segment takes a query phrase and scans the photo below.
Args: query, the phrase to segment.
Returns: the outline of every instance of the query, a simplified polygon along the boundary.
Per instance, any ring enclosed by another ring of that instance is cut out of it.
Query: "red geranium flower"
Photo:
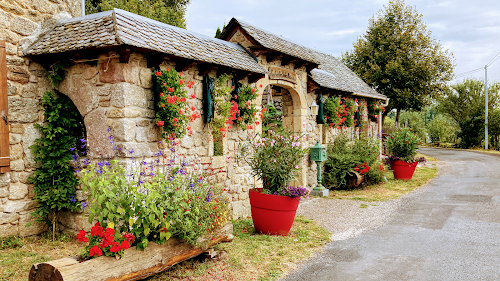
[[[158,121],[157,124],[157,126],[161,127],[164,126],[164,121]]]
[[[93,246],[89,251],[89,254],[92,258],[94,255],[101,256],[103,254],[101,249],[97,246]]]
[[[84,230],[80,230],[80,231],[77,235],[77,237],[78,241],[83,242],[87,242],[89,241],[88,238],[84,237],[86,236],[86,232]]]

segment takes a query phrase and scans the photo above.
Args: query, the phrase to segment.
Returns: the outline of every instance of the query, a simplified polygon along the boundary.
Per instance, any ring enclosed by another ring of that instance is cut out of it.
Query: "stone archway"
[[[291,130],[296,135],[304,135],[306,132],[306,121],[309,111],[307,105],[307,101],[303,89],[298,85],[289,82],[278,80],[271,80],[267,78],[260,80],[263,90],[267,89],[270,86],[284,88],[291,98],[292,104],[286,109],[287,113],[283,120],[283,126]],[[307,185],[307,159],[302,160],[302,168],[294,184],[306,187]],[[263,100],[264,96],[263,92],[259,97],[257,104],[263,106],[268,100]],[[282,106],[288,106],[287,104]]]

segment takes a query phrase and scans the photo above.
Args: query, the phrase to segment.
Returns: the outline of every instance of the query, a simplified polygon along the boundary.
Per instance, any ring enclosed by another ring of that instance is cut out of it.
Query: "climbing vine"
[[[40,130],[42,134],[30,148],[34,154],[34,159],[38,167],[29,179],[34,185],[35,195],[33,199],[39,204],[37,210],[31,213],[38,221],[52,226],[54,239],[56,225],[60,211],[77,211],[81,205],[75,198],[76,187],[78,183],[70,162],[76,141],[78,137],[84,138],[84,125],[78,110],[70,99],[64,96],[56,98],[52,92],[46,92],[41,100],[44,111],[45,121],[43,125],[35,124],[33,125]],[[60,61],[52,65],[48,76],[55,88],[63,79],[66,73],[65,68],[70,64],[65,61]],[[82,149],[80,153],[86,153]]]
[[[34,172],[34,176],[29,179],[34,185],[35,196],[34,201],[38,202],[38,209],[31,214],[36,217],[38,221],[52,225],[54,234],[59,212],[64,210],[75,211],[80,207],[80,204],[75,198],[76,187],[78,183],[71,165],[72,153],[77,137],[73,130],[78,127],[78,110],[68,98],[55,98],[53,92],[46,92],[42,98],[42,105],[45,111],[44,114],[46,121],[44,126],[37,124],[34,125],[41,131],[42,136],[35,140],[35,144],[30,147],[33,151],[38,168]]]
[[[337,128],[344,128],[351,127],[355,125],[354,116],[356,107],[353,101],[347,101],[343,98],[339,97],[330,97],[325,100],[324,108],[325,120],[326,118],[325,126]]]

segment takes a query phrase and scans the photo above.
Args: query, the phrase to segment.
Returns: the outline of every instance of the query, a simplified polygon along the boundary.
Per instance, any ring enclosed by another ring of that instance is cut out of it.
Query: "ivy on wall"
[[[77,109],[73,103],[69,98],[65,97],[56,98],[52,92],[46,92],[42,98],[42,105],[44,110],[45,122],[43,126],[35,123],[35,127],[41,131],[42,136],[35,140],[35,144],[30,147],[34,154],[34,158],[37,168],[29,179],[34,185],[34,189],[35,195],[33,200],[38,203],[38,209],[31,214],[39,221],[52,225],[53,235],[54,238],[56,224],[60,211],[75,211],[79,209],[80,204],[75,198],[76,187],[78,182],[70,162],[72,158],[72,151],[79,135],[74,131],[83,125],[79,121],[81,118]],[[54,85],[61,81],[64,75],[64,68],[59,64],[53,65],[53,70],[50,77]]]

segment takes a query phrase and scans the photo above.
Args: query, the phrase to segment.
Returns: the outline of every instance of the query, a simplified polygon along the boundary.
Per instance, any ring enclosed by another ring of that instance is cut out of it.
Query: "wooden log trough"
[[[29,275],[29,281],[39,281],[46,280],[57,281],[61,280],[68,281],[84,281],[91,280],[95,281],[108,280],[118,281],[127,280],[139,280],[159,273],[166,270],[176,264],[197,256],[203,253],[211,247],[219,243],[232,241],[233,237],[232,232],[233,229],[231,221],[215,232],[214,237],[210,239],[208,245],[201,247],[194,247],[174,237],[171,238],[162,245],[151,242],[144,251],[138,250],[134,246],[126,250],[123,258],[119,259],[103,256],[89,260],[79,262],[79,257],[69,257],[42,263],[34,264],[31,269]]]

